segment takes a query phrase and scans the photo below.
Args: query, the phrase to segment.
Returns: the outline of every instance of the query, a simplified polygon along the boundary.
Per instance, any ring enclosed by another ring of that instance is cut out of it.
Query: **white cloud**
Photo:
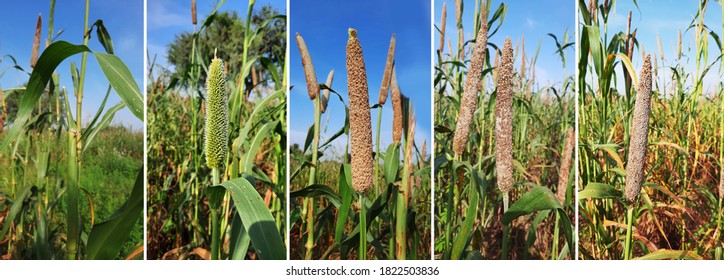
[[[147,21],[148,29],[151,30],[175,26],[185,26],[190,24],[190,10],[186,13],[181,13],[181,11],[172,11],[171,7],[178,6],[178,3],[166,0],[160,0],[156,1],[148,1],[148,12]]]
[[[132,51],[138,48],[139,47],[139,43],[137,39],[136,40],[137,36],[131,36],[123,35],[118,41],[117,40],[119,49],[123,52]]]

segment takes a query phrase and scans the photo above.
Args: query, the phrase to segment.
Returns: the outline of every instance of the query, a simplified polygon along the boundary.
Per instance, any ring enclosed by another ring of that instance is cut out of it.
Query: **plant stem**
[[[632,205],[628,207],[627,214],[627,228],[626,237],[624,245],[624,260],[630,260],[632,256],[632,235],[633,213],[634,209],[633,205]]]
[[[503,225],[503,232],[501,255],[501,260],[509,259],[508,258],[510,247],[510,238],[509,233],[510,229],[510,225]],[[507,212],[508,208],[509,200],[509,192],[505,192],[504,194],[503,192],[503,206],[504,210],[503,213]]]
[[[68,196],[67,237],[66,247],[68,251],[67,259],[72,260],[76,260],[81,227],[78,200],[81,184],[80,179],[82,142],[80,138],[82,126],[82,103],[84,82],[87,60],[87,52],[82,52],[81,69],[78,86],[76,90],[76,120],[75,131],[71,130],[68,135],[69,143],[68,142],[69,156],[68,158],[69,164],[68,168],[69,174]],[[87,47],[89,37],[85,35],[87,31],[90,6],[90,0],[86,0],[85,7],[83,33],[83,44]]]
[[[551,260],[555,260],[558,259],[559,251],[559,239],[560,231],[559,227],[560,219],[560,213],[557,211],[555,211],[556,217],[556,221],[554,226],[553,245],[551,251]]]
[[[406,162],[405,161],[402,173],[402,181],[400,186],[401,190],[397,193],[396,216],[396,254],[397,260],[406,260],[406,253],[407,231],[406,233],[407,217],[408,203],[410,183],[409,181],[411,172],[410,167],[410,163]],[[405,160],[411,159],[411,155],[407,155],[413,151],[405,148]],[[406,141],[412,141],[409,136],[406,137]]]
[[[359,196],[360,209],[359,218],[359,222],[360,232],[359,230],[360,237],[359,239],[360,241],[358,253],[359,257],[359,260],[366,260],[367,246],[367,237],[366,206],[366,202],[365,200],[366,196],[364,193],[360,193]]]
[[[456,187],[455,179],[457,176],[455,168],[455,164],[458,160],[459,156],[455,154],[453,161],[449,163],[450,165],[450,175],[451,177],[450,184],[447,191],[447,204],[446,215],[445,238],[445,246],[444,259],[450,259],[452,251],[452,243],[451,239],[452,231],[451,233],[452,227],[453,212],[455,201],[454,203],[453,196],[454,190]]]
[[[321,97],[318,97],[313,100],[315,113],[314,124],[314,132],[312,147],[312,163],[310,170],[308,185],[309,186],[316,184],[316,171],[318,163],[318,151],[320,127],[321,107]],[[314,200],[313,198],[305,198],[305,202],[307,211],[306,216],[307,220],[306,224],[307,228],[307,238],[305,246],[306,250],[305,259],[309,260],[313,258],[314,236],[314,217],[315,213]]]
[[[211,260],[220,260],[220,246],[221,248],[220,239],[220,230],[219,209],[213,208],[210,209],[211,215],[212,229],[211,236],[212,240],[211,247]],[[219,185],[219,171],[217,166],[212,169],[212,183],[214,186]]]

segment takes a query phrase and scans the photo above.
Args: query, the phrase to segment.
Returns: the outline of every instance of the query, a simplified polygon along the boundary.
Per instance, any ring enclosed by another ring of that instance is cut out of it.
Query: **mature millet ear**
[[[487,40],[487,23],[483,22],[481,27],[478,32],[464,87],[463,97],[462,98],[453,140],[453,150],[456,155],[461,155],[466,146],[474,113],[477,107],[478,91],[482,82],[481,78],[485,59]]]
[[[363,193],[371,187],[373,175],[372,144],[372,138],[371,119],[369,101],[368,85],[362,49],[359,41],[356,36],[357,32],[355,29],[349,28],[349,39],[346,46],[346,56],[347,78],[349,96],[351,160],[352,176],[352,186],[355,191],[359,193]]]
[[[191,10],[192,20],[192,24],[195,25],[197,24],[197,20],[196,5],[196,1],[194,0],[192,0]]]
[[[330,93],[329,89],[324,89],[322,90],[321,103],[321,113],[327,112],[326,111],[326,110],[328,103]],[[326,88],[331,88],[332,86],[333,78],[334,74],[334,70],[331,70],[329,74],[328,75],[325,85],[328,87]]]
[[[392,96],[393,118],[393,142],[398,143],[401,141],[403,128],[402,121],[403,123],[402,104],[402,95],[397,81],[396,72],[396,67],[393,67],[392,72],[391,84]]]
[[[392,67],[393,67],[395,61],[394,60],[395,47],[396,43],[395,35],[393,34],[391,38],[387,56],[385,69],[384,69],[381,88],[378,98],[378,105],[384,105],[387,99],[390,84]]]
[[[33,45],[31,55],[30,67],[33,68],[35,67],[38,57],[40,43],[42,24],[42,16],[38,15],[35,32]]]
[[[497,186],[501,192],[506,193],[510,191],[513,187],[512,124],[513,96],[513,52],[510,38],[507,38],[504,45],[498,74],[497,89],[497,93],[495,107],[495,150],[496,170]]]
[[[565,201],[571,167],[575,142],[575,132],[573,126],[567,131],[562,155],[558,179],[557,197],[562,205]]]
[[[319,86],[313,64],[308,50],[304,40],[299,33],[296,33],[296,39],[300,53],[308,91],[308,94],[311,100],[314,100],[317,96],[319,92]]]
[[[227,85],[227,77],[224,71],[224,65],[222,60],[218,58],[214,58],[211,63],[207,77],[206,86],[207,90],[206,101],[205,136],[205,144],[207,167],[214,168],[220,167],[224,164],[228,151],[228,108]]]
[[[446,6],[446,2],[443,2],[443,5],[441,15],[440,35],[439,36],[439,46],[438,51],[441,57],[444,49],[445,36],[446,22],[446,13],[447,15]]]
[[[628,162],[626,168],[626,176],[625,199],[629,202],[634,202],[637,197],[640,193],[645,178],[644,167],[646,159],[646,153],[648,141],[648,131],[650,111],[652,84],[652,71],[651,67],[650,56],[646,55],[640,76],[633,113],[633,120],[630,129],[630,137]]]

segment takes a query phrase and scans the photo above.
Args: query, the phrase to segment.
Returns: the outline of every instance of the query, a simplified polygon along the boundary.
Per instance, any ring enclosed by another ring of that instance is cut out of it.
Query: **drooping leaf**
[[[210,186],[211,192],[222,193],[224,189],[229,192],[245,229],[249,236],[252,244],[259,258],[265,260],[279,260],[286,259],[286,252],[285,245],[271,212],[264,203],[262,198],[252,184],[245,178],[241,177],[224,182],[216,186]]]
[[[116,92],[129,109],[139,120],[144,121],[144,116],[143,111],[144,105],[143,96],[133,76],[125,63],[116,56],[111,54],[106,54],[95,52],[94,54],[98,62],[101,69],[111,85]]]
[[[144,181],[144,174],[142,168],[137,175],[131,194],[121,207],[116,210],[109,219],[103,222],[93,225],[88,237],[86,259],[115,259],[118,255],[121,248],[128,238],[134,226],[140,217],[143,211]]]

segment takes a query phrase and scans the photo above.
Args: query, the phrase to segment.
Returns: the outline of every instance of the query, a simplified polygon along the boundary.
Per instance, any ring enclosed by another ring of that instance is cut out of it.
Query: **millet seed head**
[[[633,203],[640,193],[643,184],[645,180],[645,173],[644,169],[648,140],[648,131],[650,111],[652,84],[652,72],[650,56],[646,55],[640,76],[633,113],[633,120],[630,127],[630,139],[628,155],[628,162],[626,168],[626,177],[625,198],[628,202]]]
[[[40,43],[42,24],[42,16],[38,15],[35,32],[33,45],[31,55],[30,67],[33,68],[35,67],[38,57]]]
[[[389,47],[386,61],[386,65],[383,73],[382,84],[378,98],[378,105],[384,105],[386,101],[390,85],[391,74],[392,68],[394,64],[394,57],[396,41],[394,33],[391,38]]]
[[[196,5],[196,1],[194,0],[192,0],[191,10],[192,20],[192,24],[195,25],[197,24],[197,20]]]
[[[227,85],[227,77],[224,71],[224,65],[222,60],[218,58],[214,58],[209,67],[206,84],[207,91],[206,100],[205,135],[205,147],[207,166],[211,168],[216,168],[220,167],[224,164],[228,150],[228,108]]]
[[[560,166],[558,181],[557,196],[562,205],[565,201],[570,172],[571,170],[571,163],[572,161],[575,142],[575,132],[573,126],[567,130]]]
[[[498,74],[497,87],[497,93],[495,107],[495,152],[496,168],[497,186],[501,192],[506,193],[510,191],[513,187],[513,158],[512,133],[513,89],[513,52],[510,38],[507,38],[504,45],[500,63],[501,63]]]
[[[315,100],[319,92],[319,86],[313,64],[308,49],[304,40],[300,34],[296,32],[296,39],[300,53],[306,81],[307,84],[308,94],[311,100]]]
[[[456,155],[461,155],[466,146],[467,140],[470,133],[470,126],[472,122],[473,116],[477,106],[478,95],[481,82],[481,77],[484,65],[487,41],[487,25],[484,21],[477,36],[468,72],[466,77],[460,110],[458,116],[453,142],[453,150]]]
[[[355,29],[349,28],[349,38],[346,48],[346,56],[347,78],[349,94],[351,159],[352,177],[352,187],[358,193],[364,193],[371,187],[373,175],[372,142],[371,115],[370,116],[368,85],[362,49]]]
[[[393,118],[393,142],[398,143],[401,141],[403,131],[402,96],[397,80],[396,73],[396,67],[393,67],[392,72],[391,84],[392,90],[392,96]]]

